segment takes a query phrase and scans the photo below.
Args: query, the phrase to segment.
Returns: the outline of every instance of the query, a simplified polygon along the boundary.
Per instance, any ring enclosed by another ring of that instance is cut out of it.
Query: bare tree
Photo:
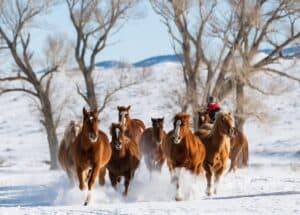
[[[281,0],[272,2],[263,0],[250,1],[246,0],[233,0],[228,2],[235,21],[233,27],[239,36],[236,41],[237,47],[226,68],[221,68],[221,71],[224,75],[219,76],[217,82],[214,94],[221,100],[233,90],[235,90],[236,100],[235,114],[236,122],[236,126],[241,130],[243,130],[244,123],[249,116],[253,115],[259,117],[255,111],[250,111],[245,108],[244,102],[247,96],[245,92],[246,87],[250,88],[266,95],[273,95],[274,91],[265,90],[265,87],[258,82],[254,83],[252,79],[255,75],[264,74],[268,73],[299,82],[300,78],[290,75],[278,67],[272,66],[281,59],[286,57],[282,53],[284,48],[288,47],[300,38],[300,5],[298,1],[293,1]],[[270,47],[271,51],[260,59],[255,59],[259,50],[265,46]],[[230,78],[225,79],[225,75]]]
[[[41,115],[42,115],[41,122],[46,131],[50,155],[50,168],[55,169],[58,167],[57,162],[56,155],[58,144],[58,140],[56,132],[57,122],[53,116],[54,113],[52,103],[50,99],[51,91],[50,91],[52,79],[54,74],[62,64],[67,55],[64,51],[64,44],[60,41],[53,39],[49,39],[49,45],[46,49],[47,57],[48,61],[47,66],[43,71],[42,75],[38,75],[37,67],[34,62],[33,53],[30,49],[31,39],[30,28],[36,19],[38,17],[48,11],[49,9],[56,2],[47,0],[41,1],[25,1],[19,0],[13,1],[7,0],[3,0],[0,10],[0,35],[3,39],[2,48],[8,52],[17,68],[17,72],[11,72],[11,76],[6,76],[0,79],[2,83],[7,82],[6,87],[2,87],[0,90],[0,94],[12,92],[22,92],[27,94],[34,98],[33,100],[38,102]]]
[[[71,21],[75,29],[76,33],[75,52],[74,52],[76,61],[83,76],[84,77],[86,92],[82,92],[78,87],[78,92],[89,106],[93,109],[99,106],[95,90],[95,85],[93,77],[93,73],[95,66],[95,62],[97,55],[103,51],[107,44],[107,40],[114,30],[118,30],[124,20],[125,21],[129,16],[129,12],[137,2],[136,0],[92,0],[88,1],[82,0],[66,0]],[[104,99],[101,109],[106,105],[108,100],[112,95],[110,91]]]
[[[183,78],[185,83],[186,90],[184,96],[180,96],[180,103],[185,103],[182,108],[185,112],[190,105],[193,115],[193,122],[195,128],[197,124],[197,111],[209,93],[214,70],[213,65],[204,49],[206,44],[204,44],[208,29],[213,18],[214,11],[216,10],[217,2],[216,0],[209,1],[201,0],[197,1],[191,0],[172,0],[168,1],[160,0],[149,0],[155,12],[160,16],[162,21],[168,30],[175,53],[179,56],[183,58],[182,63]],[[206,65],[207,75],[204,77],[200,75],[200,71],[203,64]]]
[[[235,112],[237,127],[242,130],[246,118],[250,115],[258,115],[253,111],[246,111],[243,101],[245,101],[245,87],[249,87],[263,93],[262,87],[257,86],[251,82],[251,78],[259,72],[276,74],[294,80],[299,79],[288,74],[283,71],[279,71],[269,66],[282,57],[282,50],[294,42],[299,38],[299,2],[283,0],[275,1],[258,0],[254,1],[246,0],[211,1],[199,0],[200,1],[188,0],[172,0],[168,1],[158,0],[150,0],[153,8],[160,17],[168,29],[175,52],[183,55],[182,69],[186,88],[186,104],[183,109],[186,110],[188,105],[191,104],[193,113],[197,110],[198,106],[203,104],[208,95],[216,96],[219,101],[223,101],[234,90],[236,97],[235,108]],[[255,58],[259,50],[265,46],[269,46],[274,50],[265,57],[255,62]],[[236,65],[239,60],[239,66]]]

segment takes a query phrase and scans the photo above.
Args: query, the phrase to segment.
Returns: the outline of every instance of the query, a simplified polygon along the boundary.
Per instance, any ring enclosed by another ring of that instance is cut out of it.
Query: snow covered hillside
[[[77,187],[69,189],[66,174],[62,171],[50,171],[47,162],[49,160],[48,149],[45,133],[39,123],[39,117],[34,111],[36,107],[32,105],[32,99],[22,94],[7,94],[0,97],[0,214],[83,214],[87,213],[96,214],[269,214],[300,214],[300,86],[291,82],[289,92],[273,97],[260,96],[256,95],[265,105],[268,111],[275,119],[270,122],[263,123],[253,119],[248,120],[245,128],[245,132],[249,138],[250,158],[250,166],[246,169],[239,170],[234,174],[225,175],[222,181],[217,195],[210,197],[206,197],[205,192],[206,181],[202,175],[196,184],[190,184],[191,176],[186,172],[181,182],[184,188],[186,201],[174,202],[175,186],[170,184],[170,175],[165,164],[162,173],[153,175],[152,181],[143,163],[139,168],[129,188],[129,196],[125,199],[121,193],[123,186],[119,186],[117,192],[111,188],[109,180],[106,176],[106,185],[100,188],[98,183],[93,191],[93,199],[91,205],[86,207],[82,206],[84,197]],[[97,70],[95,74],[98,97],[102,100],[106,91],[118,85],[120,77],[124,82],[136,79],[145,79],[138,84],[117,93],[113,101],[100,117],[100,128],[108,133],[108,129],[111,123],[117,121],[117,105],[131,105],[131,117],[140,118],[150,127],[150,117],[165,117],[165,127],[167,131],[171,129],[171,118],[180,109],[174,106],[174,91],[183,87],[178,63],[164,63],[155,66],[146,71],[136,68],[126,73],[113,69]],[[83,86],[81,75],[75,71],[69,71],[56,75],[53,87],[57,93],[53,97],[59,110],[64,103],[62,122],[59,132],[61,138],[64,127],[69,120],[80,117],[84,103],[76,92],[76,85]],[[287,71],[291,73],[300,75],[299,62]],[[190,188],[194,190],[195,195],[191,197],[186,193]],[[221,105],[230,110],[230,101]],[[285,61],[280,65],[288,67],[291,61]]]

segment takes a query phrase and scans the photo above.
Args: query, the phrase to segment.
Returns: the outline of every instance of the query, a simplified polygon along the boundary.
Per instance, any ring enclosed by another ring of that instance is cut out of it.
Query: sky
[[[113,35],[108,41],[108,45],[97,57],[97,62],[107,60],[120,60],[131,63],[150,57],[158,55],[173,54],[173,49],[172,49],[166,27],[161,23],[158,16],[153,11],[148,1],[141,1],[139,8],[143,15],[140,19],[131,19],[122,27],[120,31]],[[67,39],[75,40],[75,33],[68,14],[66,5],[62,4],[55,7],[46,17],[46,25],[43,19],[40,23],[40,28],[34,31],[32,48],[34,50],[41,50],[44,46],[45,39],[50,35],[57,33],[65,35]]]

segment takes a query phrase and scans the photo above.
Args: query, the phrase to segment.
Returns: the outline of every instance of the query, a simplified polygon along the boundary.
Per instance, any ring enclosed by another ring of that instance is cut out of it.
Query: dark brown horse
[[[205,157],[206,152],[205,147],[201,140],[192,133],[189,127],[189,123],[190,115],[181,112],[175,115],[173,123],[173,129],[167,135],[165,140],[163,144],[163,151],[166,157],[168,166],[171,174],[172,180],[176,185],[176,194],[175,199],[180,200],[182,199],[180,191],[179,181],[180,175],[182,168],[189,170],[193,175],[199,175],[202,169],[202,165]]]
[[[213,175],[215,178],[214,182],[215,187],[213,192],[216,193],[218,184],[220,179],[226,168],[227,164],[227,160],[229,159],[230,147],[230,138],[233,136],[234,132],[233,122],[232,118],[231,113],[219,112],[216,117],[213,127],[209,134],[205,138],[201,138],[205,145],[206,149],[206,155],[204,163],[204,168],[206,172],[207,186],[206,192],[208,196],[212,194],[212,181]]]
[[[235,128],[234,129],[234,135],[230,140],[230,148],[231,146],[230,154],[230,158],[231,162],[229,170],[229,172],[234,171],[239,167],[241,168],[244,167],[248,166],[248,157],[249,159],[248,150],[248,142],[247,138],[244,133]],[[213,125],[208,113],[206,109],[202,109],[198,111],[198,129],[197,134],[202,138],[208,135]],[[242,164],[238,165],[238,160],[240,160],[241,158],[241,163]]]
[[[90,192],[98,175],[99,177],[99,184],[104,186],[105,180],[105,174],[106,166],[111,156],[111,149],[107,135],[102,131],[98,129],[98,111],[96,110],[89,112],[83,107],[83,123],[82,128],[78,135],[72,143],[70,147],[72,160],[74,167],[76,173],[79,181],[79,186],[80,190],[85,190],[86,186],[86,181],[88,186],[88,194],[85,201],[84,205],[87,205],[89,201],[91,196]]]
[[[68,125],[65,130],[64,135],[59,146],[58,155],[58,160],[62,169],[66,172],[69,179],[71,185],[75,184],[74,183],[74,177],[76,174],[75,169],[75,165],[72,159],[71,148],[72,143],[73,143],[78,135],[82,128],[82,123],[80,122],[76,122],[72,120]]]
[[[131,106],[130,105],[128,106],[118,106],[119,123],[124,127],[125,131],[125,135],[132,139],[137,143],[139,143],[140,139],[142,134],[145,129],[145,125],[144,124],[141,120],[137,119],[131,119],[130,116],[129,111]]]
[[[161,170],[163,164],[165,159],[162,150],[162,143],[165,139],[166,133],[164,130],[164,118],[151,118],[152,123],[152,127],[146,129],[143,133],[139,144],[141,153],[144,157],[144,160],[147,167],[150,172],[150,173],[154,170]]]
[[[122,125],[120,124],[112,123],[110,130],[110,133],[112,137],[111,143],[112,151],[112,155],[110,160],[107,166],[111,183],[115,189],[117,182],[120,182],[121,175],[125,177],[125,183],[124,181],[125,189],[122,195],[127,196],[128,192],[128,188],[131,180],[132,179],[140,161],[140,155],[137,143],[133,140],[126,136]]]

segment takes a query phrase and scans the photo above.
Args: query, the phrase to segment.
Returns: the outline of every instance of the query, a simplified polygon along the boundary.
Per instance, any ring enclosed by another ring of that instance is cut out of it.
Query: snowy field
[[[50,171],[47,162],[49,158],[45,133],[38,122],[39,116],[34,113],[34,107],[30,98],[21,94],[8,94],[0,97],[0,207],[0,214],[144,214],[274,214],[300,214],[300,86],[291,82],[289,91],[278,96],[270,97],[263,96],[259,97],[272,117],[272,121],[262,122],[252,119],[248,120],[245,127],[245,132],[249,139],[250,159],[250,167],[224,176],[217,195],[206,198],[205,191],[206,182],[204,176],[199,177],[198,183],[192,184],[192,179],[189,173],[185,173],[181,182],[185,192],[185,201],[179,202],[174,202],[175,186],[171,185],[169,173],[165,164],[161,174],[154,174],[151,179],[142,162],[134,179],[130,185],[128,198],[124,198],[122,194],[123,186],[118,187],[117,192],[111,188],[110,183],[107,176],[105,187],[99,187],[98,183],[93,191],[93,198],[91,204],[86,207],[82,206],[84,197],[77,187],[70,189],[66,176],[62,170]],[[144,81],[138,84],[118,93],[111,104],[100,116],[100,128],[108,133],[109,123],[117,121],[117,105],[131,105],[131,117],[140,118],[150,127],[150,117],[165,117],[165,127],[167,131],[171,128],[171,120],[173,115],[180,110],[173,103],[175,90],[182,87],[181,75],[178,69],[179,65],[174,63],[166,63],[155,66],[149,71],[144,72]],[[64,102],[63,121],[58,131],[61,138],[65,124],[71,119],[80,117],[83,103],[76,93],[76,84],[81,85],[82,81],[80,74],[68,71],[57,75],[53,87],[59,92],[54,96],[58,110],[60,104]],[[118,76],[122,72],[109,69],[95,72],[98,84],[97,90],[101,99],[106,89],[117,85]],[[123,80],[141,79],[143,71],[139,69],[122,76]],[[299,76],[300,62],[288,71]],[[221,105],[226,109],[230,110],[230,101]],[[190,188],[195,192],[193,196],[188,195]],[[284,61],[281,66],[289,65],[289,61]]]

